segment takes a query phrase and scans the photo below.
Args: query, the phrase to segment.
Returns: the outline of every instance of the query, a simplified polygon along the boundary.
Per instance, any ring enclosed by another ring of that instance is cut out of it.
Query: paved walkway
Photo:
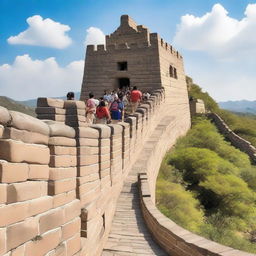
[[[127,256],[132,255],[141,256],[156,255],[163,256],[168,255],[155,243],[144,222],[139,203],[139,193],[137,185],[137,171],[142,168],[136,168],[136,162],[135,165],[131,170],[126,179],[117,203],[117,207],[108,240],[103,251],[102,256]],[[156,133],[161,133],[161,126],[160,124],[147,141],[150,143],[150,141],[157,141],[159,134]],[[150,152],[150,148],[154,145],[151,144],[149,149],[146,142],[144,149],[144,158],[140,159],[140,165],[143,166],[143,161],[147,162],[147,148]]]
[[[134,176],[135,177],[135,181],[131,179],[133,177],[128,177],[128,181],[124,185],[123,189],[120,196],[118,200],[117,207],[108,241],[105,247],[102,256],[141,255],[160,255],[166,255],[153,240],[149,232],[146,227],[140,210],[138,190],[136,181],[138,177]]]

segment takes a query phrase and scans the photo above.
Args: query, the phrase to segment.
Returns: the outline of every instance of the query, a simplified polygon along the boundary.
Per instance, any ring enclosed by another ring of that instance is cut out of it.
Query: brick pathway
[[[117,207],[108,241],[105,247],[102,255],[105,256],[142,255],[160,255],[166,255],[153,240],[144,223],[143,217],[140,211],[139,198],[137,184],[137,177],[135,174],[134,176],[130,175],[127,179],[120,196],[118,202]]]
[[[155,243],[144,222],[139,203],[139,194],[137,184],[137,171],[141,169],[140,167],[144,164],[143,161],[147,162],[147,142],[144,147],[144,156],[139,162],[140,168],[136,163],[134,165],[125,181],[123,188],[118,200],[116,210],[108,240],[103,251],[102,256],[127,256],[132,255],[141,256],[156,255],[163,256],[168,255]],[[157,142],[160,133],[162,132],[162,125],[159,125],[147,141],[150,148],[155,146],[149,142]]]

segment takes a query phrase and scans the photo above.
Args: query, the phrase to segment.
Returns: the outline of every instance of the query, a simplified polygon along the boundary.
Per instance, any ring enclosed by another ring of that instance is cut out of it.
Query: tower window
[[[127,70],[128,67],[127,62],[118,62],[117,65],[118,70],[123,71]]]
[[[174,68],[170,65],[169,69],[169,73],[170,77],[174,77]]]

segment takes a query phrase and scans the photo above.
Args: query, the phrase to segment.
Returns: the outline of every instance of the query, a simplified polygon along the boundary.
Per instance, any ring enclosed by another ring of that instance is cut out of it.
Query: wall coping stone
[[[148,182],[147,178],[147,174],[143,173],[138,174],[139,191],[141,206],[146,225],[147,225],[151,233],[155,239],[163,249],[170,253],[173,251],[175,254],[175,247],[178,247],[178,243],[172,244],[168,244],[164,241],[162,241],[159,232],[165,231],[165,239],[170,237],[184,243],[189,247],[194,250],[198,251],[198,255],[213,256],[256,256],[256,254],[253,254],[237,250],[227,246],[219,244],[213,241],[207,239],[191,232],[181,227],[171,220],[162,214],[157,208],[152,201],[151,194],[145,193],[145,191],[150,191]],[[154,229],[150,226],[152,221],[154,222]]]
[[[23,113],[18,112],[14,111],[9,111],[9,112],[11,116],[11,120],[8,124],[8,125],[21,130],[25,130],[42,134],[47,135],[49,135],[49,128],[47,124],[38,119]]]

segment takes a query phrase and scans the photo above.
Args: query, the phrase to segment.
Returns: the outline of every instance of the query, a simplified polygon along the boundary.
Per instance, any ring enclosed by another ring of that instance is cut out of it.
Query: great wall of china
[[[182,59],[180,55],[171,53],[170,56],[160,57],[151,63],[154,67],[158,63],[159,85],[153,90],[150,99],[140,105],[135,114],[126,118],[124,122],[110,125],[86,125],[85,120],[85,103],[81,101],[66,101],[47,98],[38,99],[37,115],[41,120],[0,107],[0,256],[45,256],[148,255],[202,256],[249,256],[254,254],[242,252],[213,242],[183,229],[161,214],[155,206],[155,184],[162,159],[168,149],[174,145],[177,138],[186,134],[191,124],[188,98]],[[166,51],[163,47],[163,41],[159,38],[154,47],[160,51]],[[169,72],[170,62],[176,69],[177,75],[172,77]],[[138,82],[141,78],[126,73],[125,77]],[[89,77],[85,74],[82,92],[85,98],[85,87]],[[144,37],[145,30],[139,27],[136,33],[142,33]],[[120,50],[120,56],[124,50],[129,52],[130,48]],[[130,19],[128,23],[136,28]],[[99,83],[89,79],[89,83]],[[116,74],[109,74],[116,79]],[[128,20],[126,15],[122,20]]]

